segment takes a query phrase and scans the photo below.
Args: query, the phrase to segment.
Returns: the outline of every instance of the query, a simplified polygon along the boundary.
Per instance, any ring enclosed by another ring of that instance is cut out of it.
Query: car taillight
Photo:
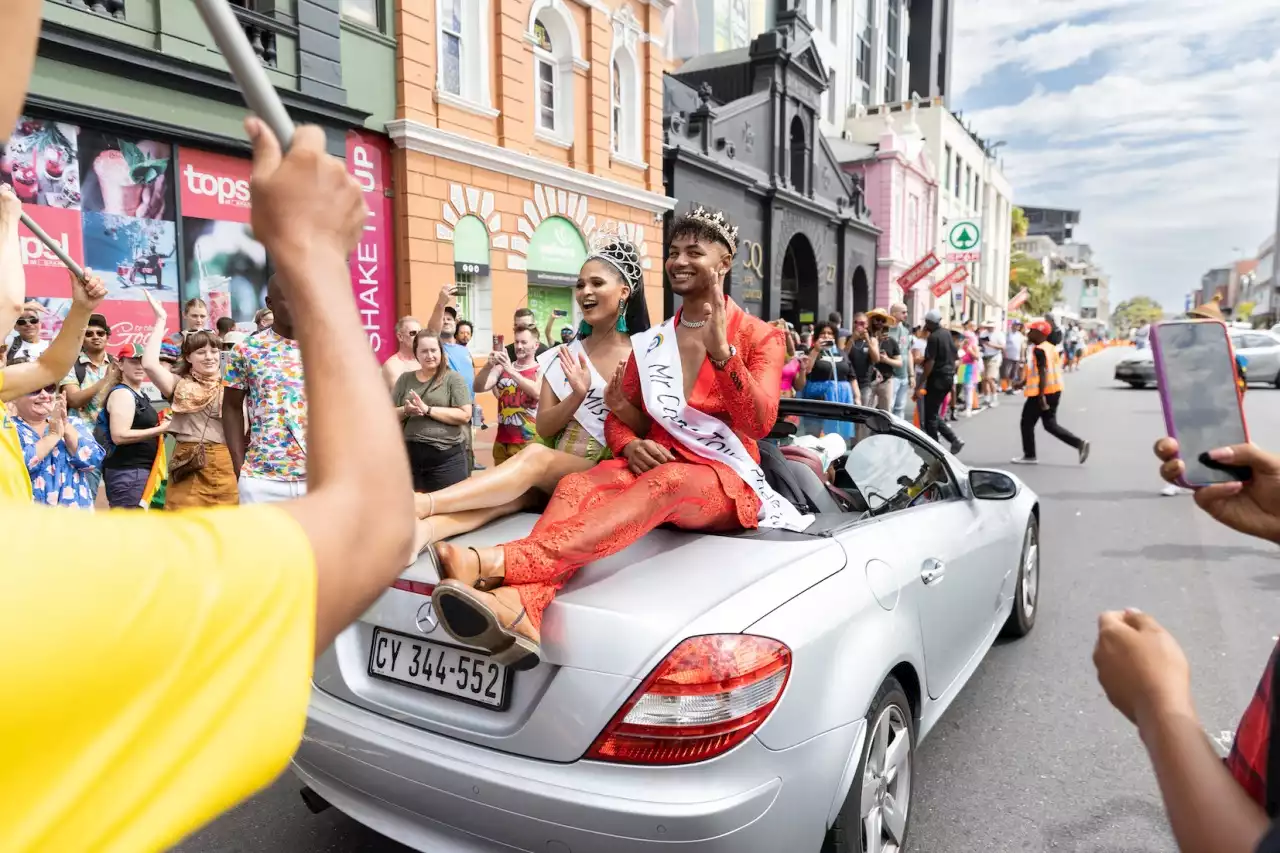
[[[781,696],[790,671],[791,653],[787,646],[775,640],[749,635],[710,635],[687,639],[674,649],[635,692],[593,744],[585,757],[602,761],[656,765],[684,764],[705,760],[727,752],[751,735],[768,717]]]

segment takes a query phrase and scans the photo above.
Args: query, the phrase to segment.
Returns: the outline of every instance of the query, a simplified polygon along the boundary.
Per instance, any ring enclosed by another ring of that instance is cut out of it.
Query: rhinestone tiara
[[[714,212],[709,211],[700,206],[686,217],[687,218],[710,227],[723,239],[728,246],[731,254],[736,253],[739,230],[737,226],[731,226],[723,212],[718,211]]]
[[[643,272],[641,258],[636,248],[625,236],[613,231],[598,231],[592,236],[588,259],[599,259],[615,267],[622,275],[625,281],[634,289],[643,286]]]

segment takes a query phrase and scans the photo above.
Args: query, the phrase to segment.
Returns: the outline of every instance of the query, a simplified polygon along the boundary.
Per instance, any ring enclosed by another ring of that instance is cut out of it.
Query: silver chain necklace
[[[697,329],[704,327],[707,323],[709,319],[705,319],[700,321],[687,321],[682,313],[680,320],[680,325],[686,328]]]

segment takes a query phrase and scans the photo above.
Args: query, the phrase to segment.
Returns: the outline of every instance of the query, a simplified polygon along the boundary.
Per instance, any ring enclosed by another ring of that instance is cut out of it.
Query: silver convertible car
[[[658,529],[621,553],[579,570],[546,612],[542,628],[544,661],[532,671],[514,672],[448,637],[430,606],[436,571],[425,556],[316,662],[308,726],[293,766],[309,808],[333,807],[400,843],[431,853],[649,853],[676,848],[704,853],[878,853],[903,849],[911,817],[916,748],[968,680],[998,635],[1024,636],[1036,621],[1039,585],[1039,508],[1037,496],[1009,473],[967,468],[917,429],[877,411],[822,402],[787,400],[775,432],[761,444],[764,470],[777,490],[816,518],[807,532],[755,531],[721,535]],[[527,535],[537,516],[519,514],[461,538],[464,543],[488,545]],[[796,435],[821,430],[848,438],[814,449]]]

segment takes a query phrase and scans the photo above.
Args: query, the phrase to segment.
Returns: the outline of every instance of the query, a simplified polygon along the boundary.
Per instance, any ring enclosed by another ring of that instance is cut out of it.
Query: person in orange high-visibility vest
[[[1035,441],[1035,426],[1042,421],[1046,432],[1077,450],[1080,464],[1088,459],[1090,445],[1058,424],[1056,417],[1063,388],[1061,359],[1056,347],[1047,341],[1053,329],[1047,321],[1038,320],[1027,324],[1027,337],[1030,345],[1027,361],[1027,375],[1025,387],[1025,402],[1021,418],[1022,456],[1011,460],[1017,464],[1035,464],[1037,460]]]

